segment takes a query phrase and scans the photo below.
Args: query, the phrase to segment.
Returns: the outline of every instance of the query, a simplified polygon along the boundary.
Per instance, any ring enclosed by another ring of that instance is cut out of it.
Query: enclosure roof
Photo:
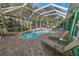
[[[29,18],[31,18],[34,14],[39,13],[39,15],[41,15],[45,17],[49,16],[53,17],[54,15],[54,18],[62,17],[65,18],[68,12],[69,8],[71,4],[70,3],[26,3],[22,4],[24,3],[18,3],[20,4],[13,3],[15,4],[9,4],[9,7],[3,8],[1,9],[6,11],[2,12],[5,14],[5,13],[10,12],[14,10],[19,9],[23,7],[26,7],[27,9],[30,8],[30,6],[27,7],[27,4],[33,5],[32,6],[31,8],[32,12],[31,10]],[[3,7],[5,6],[4,4]],[[25,10],[22,11],[24,12]],[[27,10],[26,11],[29,12]],[[20,13],[20,12],[19,11],[19,13]],[[27,12],[27,14],[28,14],[28,13]]]
[[[40,15],[49,16],[51,12],[52,13],[52,12],[56,12],[54,13],[57,14],[59,15],[57,16],[62,16],[63,17],[64,15],[64,18],[67,14],[68,10],[70,6],[70,3],[34,3],[32,4],[33,6],[33,11],[36,12],[40,13]],[[54,15],[55,14],[52,14],[50,15]]]

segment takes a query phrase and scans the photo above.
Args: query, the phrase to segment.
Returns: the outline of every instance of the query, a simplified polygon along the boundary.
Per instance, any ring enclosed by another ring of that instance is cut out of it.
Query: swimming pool
[[[22,33],[20,36],[21,39],[35,39],[39,37],[40,35],[38,33],[32,32],[24,32],[26,33]]]
[[[41,35],[46,34],[51,30],[45,29],[41,29],[43,30],[37,30],[36,32],[36,30],[29,32],[25,32],[20,35],[21,40],[22,39],[25,39],[30,40],[39,38]]]

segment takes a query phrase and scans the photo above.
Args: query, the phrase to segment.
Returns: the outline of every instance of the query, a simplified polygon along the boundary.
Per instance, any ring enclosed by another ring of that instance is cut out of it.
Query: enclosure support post
[[[32,25],[32,21],[30,21],[30,31],[32,28],[31,23]]]
[[[1,10],[0,14],[3,26],[4,29],[6,29],[3,17],[2,10],[1,6],[0,5],[0,10]]]
[[[40,15],[38,17],[37,15],[36,22],[36,29],[37,27],[37,19],[38,19]]]
[[[75,13],[74,18],[72,21],[73,21],[72,24],[69,37],[70,42],[74,41],[75,40],[74,37],[75,36],[73,32],[74,32],[77,20],[78,20],[79,11],[78,9]],[[73,49],[74,55],[78,56],[76,55],[79,55],[79,50],[78,52],[79,47],[76,47]]]
[[[21,19],[23,8],[21,8],[20,15],[20,19],[21,31],[23,31],[22,23],[22,19]]]

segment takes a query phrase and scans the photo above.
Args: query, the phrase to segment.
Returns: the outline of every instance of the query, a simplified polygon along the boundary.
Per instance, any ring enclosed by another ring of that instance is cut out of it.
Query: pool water
[[[21,40],[22,39],[35,39],[39,37],[40,35],[38,33],[32,32],[26,32],[20,35]]]
[[[22,33],[20,36],[21,39],[25,39],[30,40],[39,38],[41,35],[46,34],[51,30],[43,30],[41,31],[35,31]]]

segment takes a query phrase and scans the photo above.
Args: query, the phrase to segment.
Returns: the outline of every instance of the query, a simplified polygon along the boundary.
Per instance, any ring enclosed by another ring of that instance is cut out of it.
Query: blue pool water
[[[25,32],[24,34],[23,32],[20,36],[21,39],[29,39],[27,40],[31,39],[35,39],[39,37],[41,35],[35,32]]]

